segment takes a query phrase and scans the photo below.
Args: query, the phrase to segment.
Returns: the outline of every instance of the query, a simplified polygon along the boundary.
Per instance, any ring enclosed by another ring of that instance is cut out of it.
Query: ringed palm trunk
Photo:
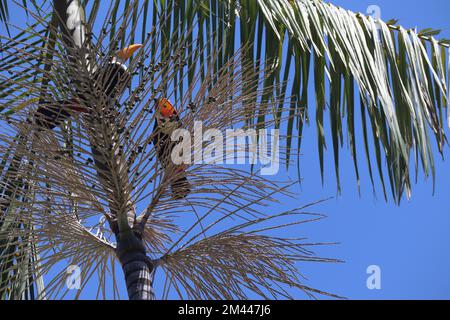
[[[154,267],[146,255],[145,248],[141,239],[132,232],[119,234],[117,244],[117,254],[118,258],[121,263],[125,278],[129,300],[149,300],[154,299],[153,284],[153,277]]]
[[[94,117],[102,109],[92,105],[93,111],[87,122],[92,126],[89,131],[90,141],[98,178],[105,192],[110,195],[109,207],[111,214],[115,221],[110,223],[111,229],[116,234],[117,246],[116,253],[124,273],[129,299],[136,300],[148,300],[154,298],[152,283],[154,267],[151,261],[146,254],[146,250],[141,237],[134,229],[135,221],[135,213],[130,201],[127,190],[129,182],[125,157],[118,154],[111,155],[108,146],[112,147],[114,142],[113,137],[115,133],[106,117]],[[79,0],[54,0],[54,8],[60,18],[60,29],[63,34],[63,39],[68,55],[70,65],[75,67],[74,73],[81,57],[92,60],[89,56],[89,44],[85,37],[85,15]]]

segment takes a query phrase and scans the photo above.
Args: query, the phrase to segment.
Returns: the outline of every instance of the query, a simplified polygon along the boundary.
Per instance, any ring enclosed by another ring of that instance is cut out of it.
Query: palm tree
[[[325,146],[324,113],[329,108],[337,184],[339,189],[339,146],[342,142],[345,121],[357,177],[359,181],[355,129],[355,98],[360,100],[364,145],[370,177],[373,182],[368,130],[372,133],[378,171],[386,198],[382,161],[384,155],[393,198],[399,202],[404,193],[410,197],[410,153],[417,155],[416,172],[420,160],[425,175],[435,174],[429,134],[433,133],[441,153],[445,142],[444,110],[448,104],[447,40],[434,40],[435,30],[405,30],[394,21],[384,22],[350,12],[318,0],[236,1],[115,1],[104,19],[100,17],[100,1],[73,1],[50,2],[44,1],[24,9],[36,22],[3,39],[1,107],[9,132],[2,136],[2,216],[2,288],[10,288],[7,297],[23,297],[24,289],[41,282],[40,277],[63,256],[78,264],[86,275],[96,270],[103,275],[114,268],[114,258],[122,260],[130,298],[150,298],[153,271],[160,266],[167,272],[168,286],[181,295],[197,298],[245,297],[243,286],[264,297],[288,296],[282,285],[294,285],[310,293],[315,292],[283,271],[286,267],[295,274],[294,260],[311,259],[301,244],[241,230],[280,216],[297,217],[298,211],[259,217],[260,211],[251,206],[272,199],[275,192],[286,190],[259,178],[255,173],[244,173],[226,168],[192,167],[194,191],[215,196],[180,202],[171,201],[166,191],[169,182],[155,161],[144,164],[143,158],[152,159],[151,151],[144,157],[133,149],[148,140],[149,120],[145,114],[153,98],[163,95],[169,97],[184,111],[191,102],[202,107],[193,115],[186,111],[183,121],[192,130],[194,116],[220,129],[239,124],[256,129],[271,126],[285,130],[284,149],[286,166],[300,149],[303,126],[308,122],[308,86],[312,68],[315,88],[319,157],[323,176],[323,154]],[[119,109],[116,122],[102,115],[102,105],[92,88],[86,103],[98,117],[71,118],[56,133],[36,128],[32,112],[36,107],[71,99],[92,75],[92,69],[113,54],[118,47],[133,42],[140,39],[146,49],[133,59],[130,70],[135,76],[129,90],[114,97]],[[195,213],[194,204],[208,208],[177,241],[170,236],[178,226],[162,213],[190,209]],[[213,235],[203,225],[214,214],[224,214],[209,225],[213,227],[233,215],[245,222]],[[69,5],[79,13],[84,6],[89,14],[77,16],[83,37],[65,26]],[[64,282],[63,272],[46,287],[46,294],[59,294]],[[137,260],[139,278],[133,280],[125,265]],[[141,215],[135,213],[135,204],[148,201],[148,209]],[[105,216],[101,223],[82,225],[99,213]],[[3,0],[0,12],[3,20],[7,17],[7,2]],[[216,181],[227,181],[227,186],[217,188]],[[106,278],[102,275],[99,287],[104,288]],[[92,161],[87,164],[80,160],[87,156]],[[198,232],[184,244],[190,232]],[[123,146],[123,154],[117,154],[118,146]],[[295,81],[288,81],[292,69]],[[293,138],[297,139],[297,149],[293,148]],[[218,113],[218,104],[225,113]],[[44,296],[42,287],[37,296]]]

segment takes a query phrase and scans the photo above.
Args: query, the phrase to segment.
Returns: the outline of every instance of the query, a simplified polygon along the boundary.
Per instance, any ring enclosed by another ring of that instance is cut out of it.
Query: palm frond
[[[196,242],[163,257],[160,264],[168,278],[167,291],[162,294],[167,296],[171,289],[182,296],[194,299],[249,299],[249,292],[262,298],[269,299],[283,298],[284,299],[291,299],[295,297],[285,288],[298,288],[308,296],[314,298],[315,294],[328,295],[336,298],[340,297],[304,285],[301,276],[295,263],[299,261],[322,262],[338,262],[337,260],[320,258],[316,257],[307,247],[316,245],[300,240],[282,239],[252,232],[238,232],[239,228],[232,228],[233,232],[228,231],[200,239]],[[258,221],[251,221],[247,226],[255,226]],[[285,214],[290,215],[301,214],[293,211]]]
[[[367,131],[371,130],[377,158],[377,166],[384,189],[383,168],[381,159],[383,152],[387,163],[386,167],[394,199],[399,202],[405,190],[407,197],[411,195],[410,170],[410,154],[420,154],[420,160],[425,176],[434,175],[433,155],[430,150],[430,133],[434,135],[441,153],[445,143],[444,128],[446,120],[442,116],[448,104],[448,72],[445,67],[447,51],[445,42],[440,42],[431,37],[437,32],[418,32],[387,24],[343,9],[321,1],[312,0],[298,1],[281,1],[258,1],[267,20],[278,21],[279,31],[286,30],[295,55],[299,57],[302,68],[308,67],[303,62],[313,57],[316,94],[316,120],[319,131],[318,142],[320,160],[322,164],[325,144],[323,110],[328,106],[338,188],[339,184],[339,149],[343,142],[343,119],[348,118],[347,131],[357,176],[359,178],[356,152],[354,86],[358,87],[362,116],[369,115],[370,125],[363,125],[364,138],[368,135]],[[305,90],[300,85],[301,81],[297,81],[295,90],[302,99],[300,104],[306,118],[309,110]],[[330,98],[326,99],[325,81],[328,77]],[[309,67],[301,76],[304,83],[309,76]],[[369,148],[368,139],[364,139],[365,149]],[[370,154],[366,153],[370,170]],[[323,164],[321,170],[323,176]]]
[[[0,1],[0,22],[2,22],[8,30],[7,20],[9,19],[9,15],[8,2],[7,0],[4,0]]]

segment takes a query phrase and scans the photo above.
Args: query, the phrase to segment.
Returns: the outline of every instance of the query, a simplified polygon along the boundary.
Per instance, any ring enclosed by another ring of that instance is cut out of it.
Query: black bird
[[[131,76],[125,63],[134,53],[144,45],[138,44],[133,44],[128,47],[121,50],[116,53],[107,64],[104,68],[96,71],[94,75],[95,82],[99,88],[103,91],[107,98],[109,99],[114,97],[118,89],[124,89],[124,86],[130,82]]]

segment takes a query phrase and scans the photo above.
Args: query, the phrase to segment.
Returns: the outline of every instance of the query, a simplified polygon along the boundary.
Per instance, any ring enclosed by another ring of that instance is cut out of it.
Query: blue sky
[[[304,131],[301,160],[303,185],[297,188],[299,192],[298,205],[330,197],[335,198],[315,207],[314,211],[326,214],[328,218],[321,221],[302,226],[301,233],[315,242],[338,242],[339,244],[319,248],[315,251],[320,255],[344,260],[345,263],[335,264],[301,263],[298,267],[309,280],[307,285],[354,299],[450,299],[450,213],[445,198],[449,196],[450,180],[449,164],[442,162],[436,155],[436,191],[433,196],[432,181],[419,176],[418,184],[413,187],[412,199],[408,201],[404,200],[400,206],[396,206],[391,199],[386,204],[378,184],[377,195],[373,194],[365,163],[363,149],[359,148],[359,157],[361,180],[361,196],[359,196],[350,154],[347,150],[342,153],[341,162],[342,195],[336,196],[336,189],[332,151],[327,152],[325,158],[325,183],[322,187],[318,163],[315,127],[311,126]],[[416,27],[420,29],[431,27],[443,30],[442,37],[450,38],[450,21],[447,16],[450,11],[450,2],[446,0],[421,1],[417,0],[378,1],[356,0],[333,0],[332,3],[351,10],[365,13],[369,5],[377,5],[381,10],[381,19],[397,18],[404,27]],[[381,290],[369,290],[366,286],[366,268],[371,265],[378,265],[381,269]],[[287,174],[295,179],[298,171],[292,170]],[[87,292],[85,299],[93,296],[96,292]],[[314,105],[313,94],[309,104]],[[326,140],[331,142],[329,133]],[[310,123],[315,123],[313,116]],[[14,12],[10,14],[14,20]],[[446,151],[446,159],[450,155]],[[284,209],[280,206],[274,209]]]
[[[397,206],[391,201],[385,202],[379,188],[374,198],[367,170],[363,170],[361,181],[361,196],[359,198],[349,151],[342,155],[342,195],[320,206],[320,212],[327,214],[328,218],[318,223],[307,226],[306,232],[313,240],[341,242],[339,245],[323,248],[319,252],[344,260],[343,264],[321,264],[307,265],[303,270],[310,280],[311,285],[355,299],[450,299],[450,211],[445,199],[449,196],[450,184],[449,164],[436,158],[436,191],[433,196],[432,181],[419,177],[418,184],[413,187],[412,199]],[[332,3],[354,11],[365,13],[369,5],[380,6],[382,19],[387,20],[393,18],[400,19],[399,24],[409,28],[416,27],[420,29],[431,27],[443,30],[442,37],[450,37],[450,22],[447,17],[450,10],[450,2],[444,0],[414,1],[399,0],[395,1],[337,0]],[[303,180],[300,198],[308,201],[326,196],[336,196],[336,188],[334,178],[332,149],[326,155],[326,168],[328,168],[324,188],[321,184],[317,158],[316,136],[315,129],[311,127],[305,131],[303,148],[302,167],[308,169],[301,172]],[[378,265],[381,269],[381,290],[368,290],[366,286],[366,270],[369,265]],[[361,151],[359,164],[364,164]]]

